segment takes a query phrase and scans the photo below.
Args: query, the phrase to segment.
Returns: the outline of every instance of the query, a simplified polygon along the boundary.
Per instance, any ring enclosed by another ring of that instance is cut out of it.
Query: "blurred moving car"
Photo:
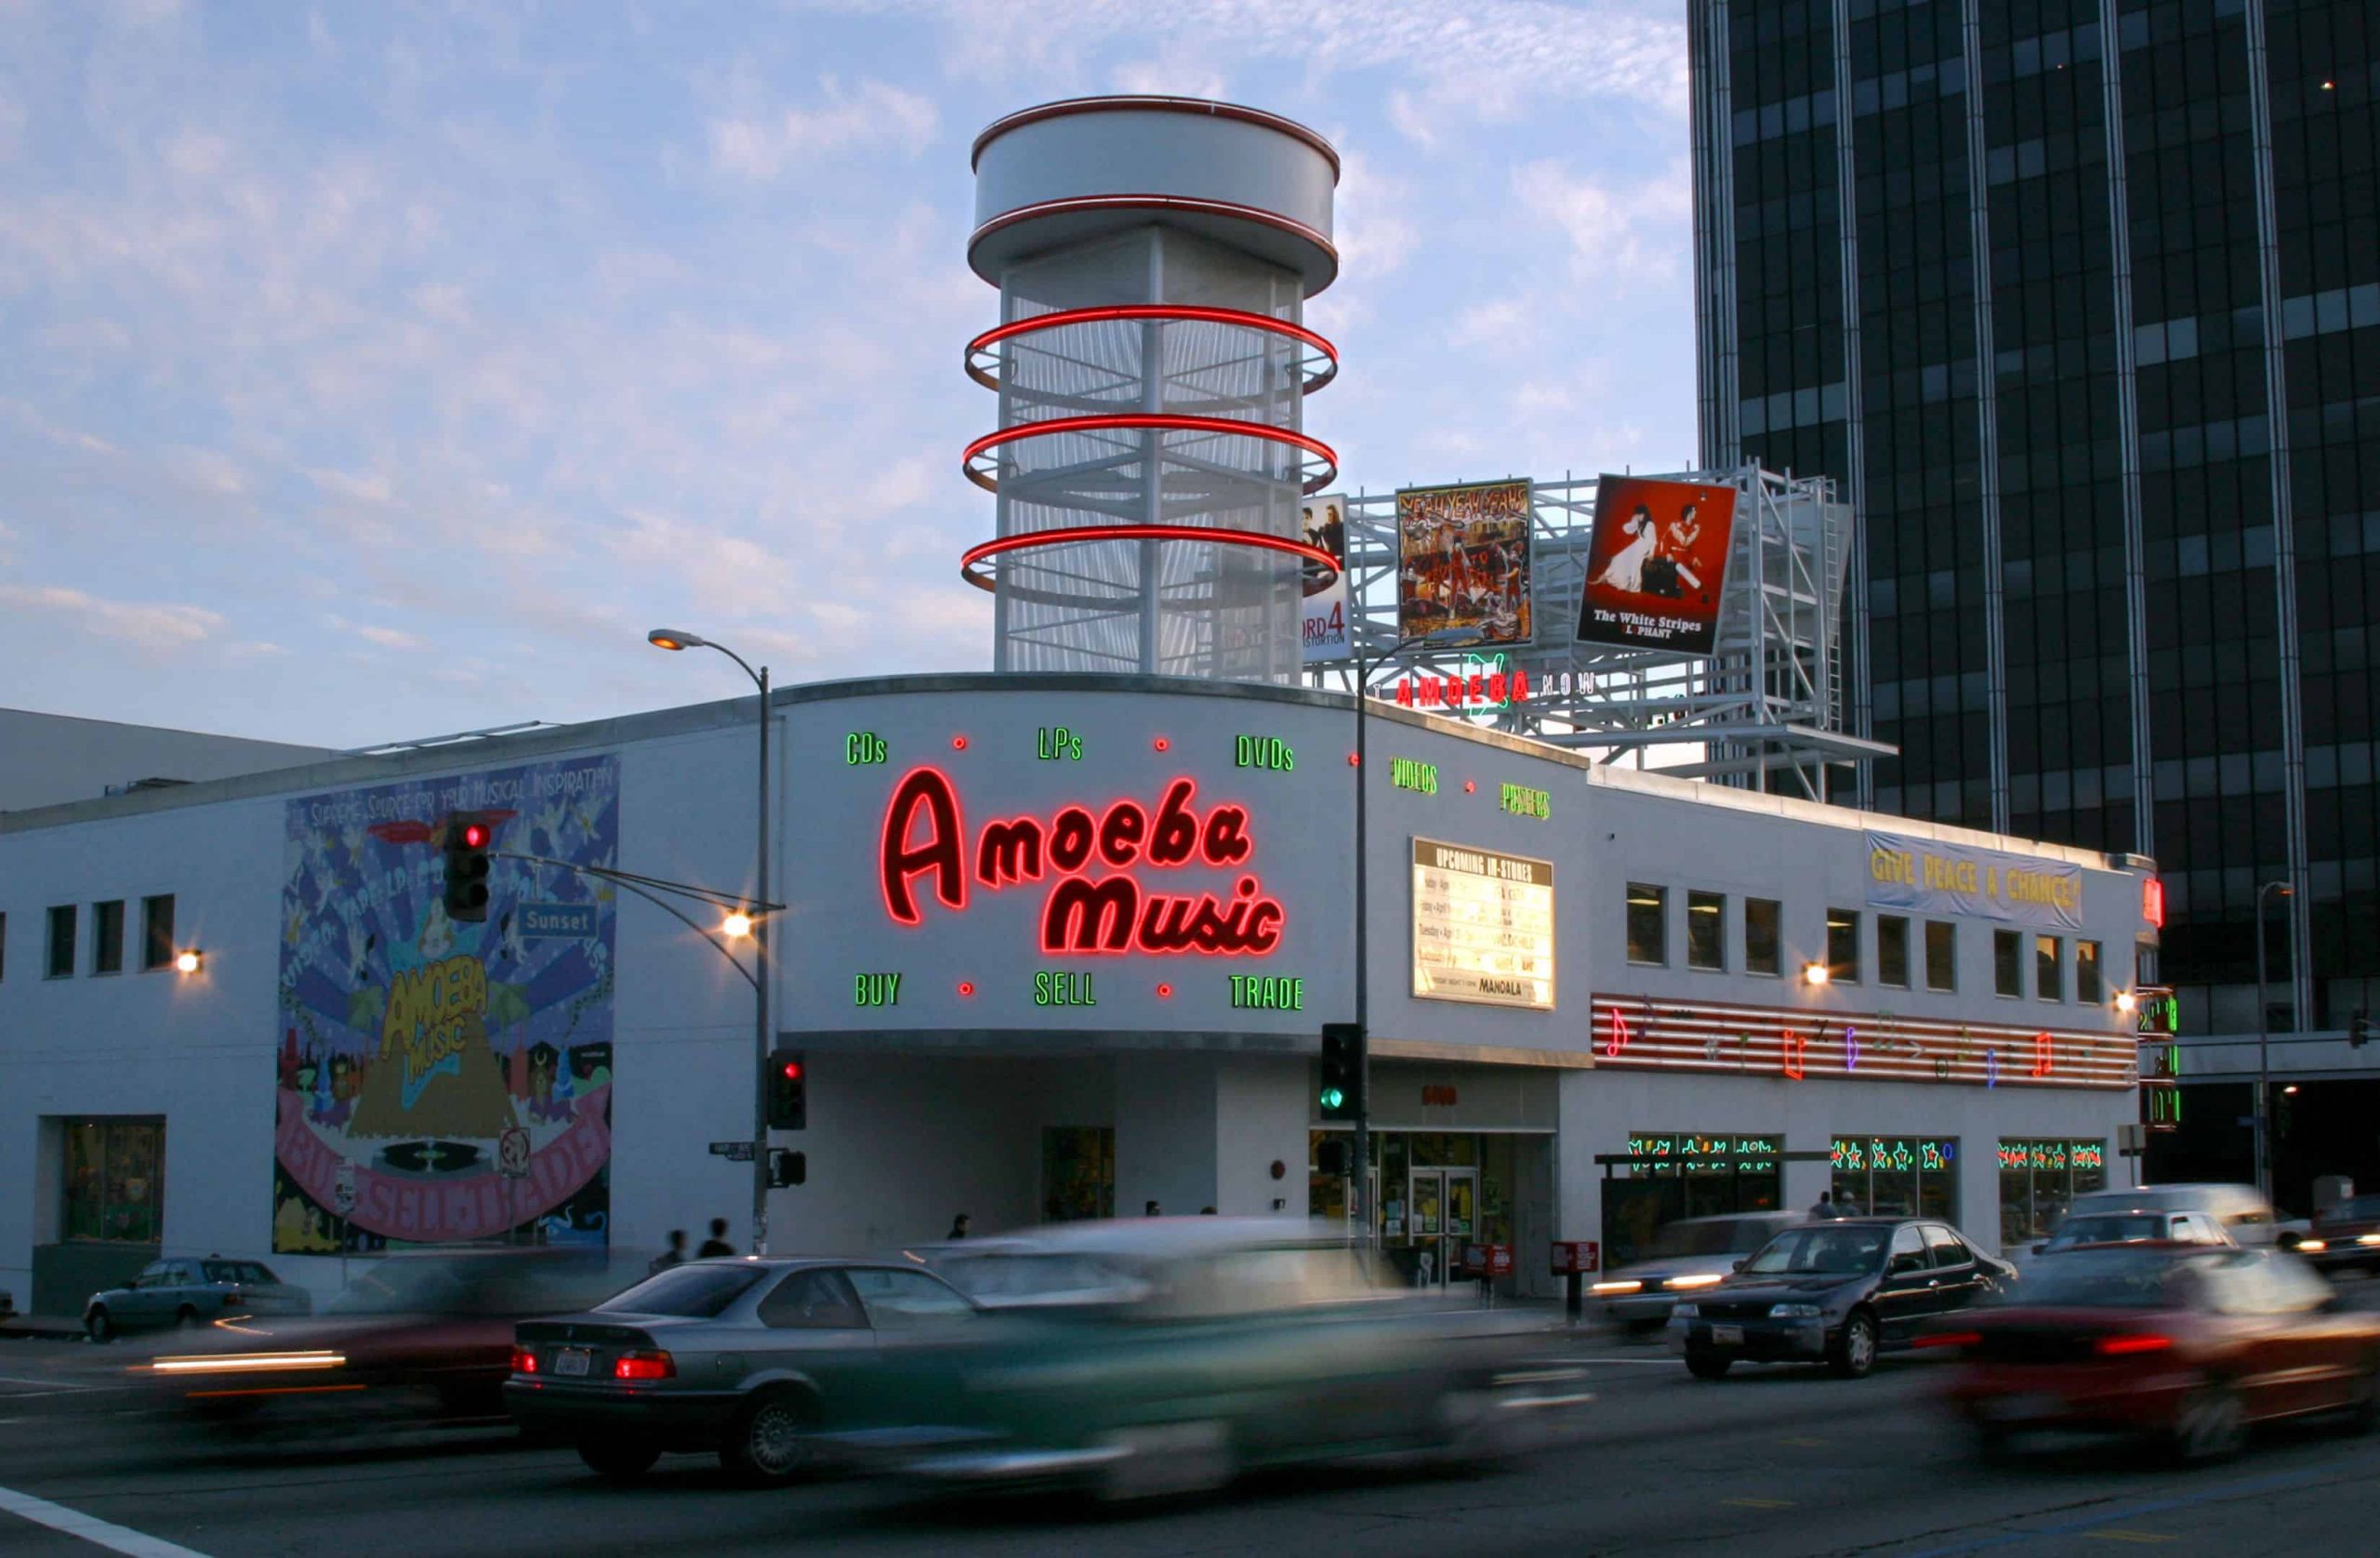
[[[913,1253],[987,1311],[1079,1307],[1087,1304],[1132,1301],[1145,1293],[1145,1284],[1091,1251],[1050,1248],[1029,1237],[993,1238],[919,1247]]]
[[[129,1284],[93,1294],[86,1303],[83,1324],[93,1341],[107,1341],[124,1331],[207,1323],[228,1315],[302,1315],[311,1312],[311,1298],[305,1288],[284,1283],[260,1261],[211,1256],[203,1259],[180,1258],[152,1261]]]
[[[2361,1429],[2380,1426],[2380,1315],[2346,1313],[2322,1275],[2288,1252],[2170,1244],[2089,1247],[2042,1262],[2027,1278],[2016,1301],[1980,1308],[1948,1322],[1923,1341],[1961,1349],[1964,1366],[1944,1389],[1947,1401],[1972,1427],[1982,1453],[2001,1456],[2019,1433],[2043,1430],[2115,1432],[2160,1438],[2185,1460],[2214,1459],[2237,1451],[2253,1423],[2307,1413],[2344,1411]]]
[[[2192,1182],[2095,1191],[2075,1196],[2068,1209],[2067,1218],[2102,1212],[2121,1212],[2145,1209],[2198,1211],[2209,1214],[2238,1246],[2246,1247],[2272,1246],[2278,1237],[2278,1220],[2273,1208],[2254,1187],[2245,1184]]]
[[[143,1370],[155,1385],[205,1416],[247,1415],[263,1406],[333,1406],[347,1414],[364,1403],[405,1410],[434,1403],[449,1413],[483,1414],[501,1410],[501,1388],[510,1367],[513,1325],[522,1317],[581,1309],[619,1287],[603,1255],[528,1248],[405,1252],[374,1258],[319,1316],[220,1318],[177,1354],[155,1356]]]
[[[2209,1211],[2135,1208],[2125,1210],[2091,1210],[2069,1215],[2050,1238],[2033,1243],[2029,1249],[2034,1255],[2053,1254],[2088,1246],[2134,1243],[2166,1243],[2238,1248],[2227,1227]]]
[[[816,1468],[826,1430],[895,1425],[928,1408],[886,1388],[885,1356],[904,1344],[947,1343],[983,1313],[967,1297],[930,1272],[904,1262],[745,1257],[697,1261],[664,1270],[586,1312],[516,1327],[504,1399],[517,1421],[570,1441],[589,1468],[613,1479],[640,1475],[665,1452],[715,1452],[725,1468],[759,1483],[784,1483]],[[931,1383],[955,1390],[956,1375],[944,1369]]]
[[[1668,1319],[1673,1304],[1682,1297],[1719,1284],[1745,1258],[1757,1252],[1780,1232],[1806,1221],[1800,1213],[1758,1212],[1685,1219],[1663,1227],[1646,1259],[1616,1268],[1589,1287],[1606,1321],[1636,1329],[1657,1327]]]
[[[2324,1272],[2353,1269],[2380,1270],[2380,1195],[2362,1195],[2343,1199],[2317,1214],[2306,1234],[2298,1237],[2293,1248]]]
[[[1717,1380],[1736,1362],[1825,1361],[1840,1377],[1858,1378],[1869,1373],[1880,1350],[1909,1345],[1927,1322],[1995,1294],[2016,1278],[2015,1269],[1977,1250],[1957,1231],[1939,1221],[1886,1218],[1854,1218],[1793,1227],[1781,1233],[1721,1283],[1673,1306],[1668,1327],[1670,1344],[1698,1379]]]

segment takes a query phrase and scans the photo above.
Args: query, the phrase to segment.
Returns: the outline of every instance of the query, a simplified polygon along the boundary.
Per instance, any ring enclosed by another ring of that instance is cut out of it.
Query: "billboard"
[[[1325,584],[1320,567],[1310,564],[1305,571],[1301,635],[1302,662],[1307,665],[1345,659],[1350,656],[1349,590],[1345,569],[1345,495],[1332,494],[1312,497],[1302,508],[1302,539],[1329,553],[1340,564],[1339,572]]]
[[[1737,492],[1731,485],[1606,475],[1599,478],[1597,506],[1577,638],[1580,642],[1706,654],[1713,649],[1724,590]]]
[[[309,1253],[516,1237],[549,1244],[600,1245],[607,1241],[615,895],[608,885],[573,867],[617,865],[617,758],[601,754],[332,792],[290,800],[285,809],[278,1012],[272,1245],[275,1253]],[[468,810],[496,825],[486,922],[456,923],[443,906],[445,819]],[[544,857],[550,865],[499,857],[509,852]]]
[[[1549,1010],[1554,1007],[1554,865],[1548,862],[1416,838],[1412,856],[1412,992],[1416,997]]]
[[[1484,642],[1525,643],[1533,638],[1530,483],[1524,480],[1399,491],[1397,497],[1399,536],[1398,632],[1406,639],[1449,628],[1478,630]]]

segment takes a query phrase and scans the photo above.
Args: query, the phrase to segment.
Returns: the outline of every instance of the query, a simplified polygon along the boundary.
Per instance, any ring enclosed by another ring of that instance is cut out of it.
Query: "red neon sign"
[[[2149,877],[2143,879],[2143,918],[2146,923],[2154,928],[2162,929],[2165,921],[2165,897],[2162,878]]]
[[[1610,1011],[1611,1023],[1609,1036],[1605,1052],[1607,1057],[1615,1057],[1623,1052],[1631,1039],[1631,1033],[1620,1009],[1615,1005]]]
[[[2048,1032],[2038,1032],[2033,1038],[2034,1057],[2030,1074],[2036,1077],[2051,1076],[2054,1072],[2055,1063],[2055,1050],[2053,1036]]]
[[[1789,1079],[1802,1080],[1805,1075],[1807,1042],[1805,1037],[1788,1029],[1782,1032],[1782,1047],[1781,1065],[1782,1075]]]
[[[1047,819],[1026,816],[985,822],[970,851],[959,797],[949,776],[930,766],[914,769],[895,786],[885,814],[879,847],[879,884],[889,918],[910,927],[923,922],[917,880],[925,878],[935,901],[952,912],[964,912],[972,886],[995,891],[1054,877],[1041,917],[1040,947],[1048,955],[1153,954],[1267,955],[1278,947],[1286,912],[1252,875],[1238,876],[1229,894],[1152,892],[1129,872],[1139,866],[1170,870],[1197,862],[1216,869],[1242,865],[1255,851],[1245,807],[1226,804],[1197,811],[1195,781],[1183,776],[1168,784],[1154,812],[1128,797],[1098,809],[1066,805]]]

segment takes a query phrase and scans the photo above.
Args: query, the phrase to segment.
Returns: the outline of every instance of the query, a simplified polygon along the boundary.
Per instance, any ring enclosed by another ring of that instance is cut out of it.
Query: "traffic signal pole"
[[[773,1046],[770,1026],[770,990],[774,981],[768,956],[770,911],[764,910],[752,916],[757,977],[755,981],[754,1131],[751,1253],[768,1254],[768,1195],[770,1191],[768,1077]],[[759,688],[759,755],[757,827],[756,902],[770,904],[770,733],[771,719],[769,668],[764,666],[755,674]]]
[[[1359,660],[1356,682],[1355,864],[1355,1055],[1356,1107],[1354,1130],[1353,1199],[1360,1229],[1358,1248],[1368,1253],[1374,1243],[1375,1221],[1371,1205],[1369,1128],[1368,827],[1368,775],[1367,740],[1369,666]]]

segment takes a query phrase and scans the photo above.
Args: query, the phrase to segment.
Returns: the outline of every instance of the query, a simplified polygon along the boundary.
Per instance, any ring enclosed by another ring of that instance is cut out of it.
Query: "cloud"
[[[185,603],[146,602],[108,600],[68,587],[0,585],[0,601],[26,609],[45,611],[67,617],[76,631],[95,639],[115,640],[155,651],[183,649],[205,641],[225,626],[226,618],[214,611]]]
[[[1536,160],[1514,169],[1512,190],[1530,219],[1560,229],[1569,242],[1572,280],[1583,286],[1599,288],[1675,281],[1689,270],[1692,251],[1692,192],[1689,163],[1680,157],[1654,178],[1625,186],[1573,172],[1559,159]]]
[[[336,630],[381,648],[406,651],[423,648],[425,640],[418,636],[390,627],[353,622],[336,614],[325,615],[325,624]]]
[[[1173,55],[1120,63],[1110,74],[1110,86],[1116,92],[1141,95],[1163,95],[1221,99],[1228,98],[1227,81],[1223,72],[1208,64]]]
[[[794,108],[711,122],[712,165],[731,175],[759,182],[774,181],[790,164],[861,148],[890,145],[913,157],[922,152],[936,129],[938,115],[932,100],[870,78],[848,93],[834,76],[821,78],[823,101],[812,108]]]

